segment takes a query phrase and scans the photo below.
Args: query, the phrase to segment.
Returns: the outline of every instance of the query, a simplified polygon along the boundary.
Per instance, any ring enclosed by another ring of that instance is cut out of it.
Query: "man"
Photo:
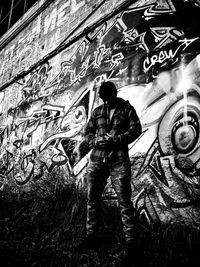
[[[117,97],[117,90],[113,82],[107,81],[100,86],[99,93],[99,97],[103,100],[104,104],[96,108],[93,112],[85,130],[85,139],[87,143],[92,149],[90,156],[90,161],[87,170],[87,212],[86,233],[86,237],[81,245],[84,249],[89,248],[94,248],[99,245],[98,230],[100,219],[100,211],[101,197],[109,176],[111,177],[111,181],[119,202],[120,211],[123,224],[124,236],[129,247],[135,244],[134,235],[134,217],[136,213],[131,200],[131,168],[128,150],[128,145],[138,138],[141,133],[141,124],[134,108],[129,102]]]

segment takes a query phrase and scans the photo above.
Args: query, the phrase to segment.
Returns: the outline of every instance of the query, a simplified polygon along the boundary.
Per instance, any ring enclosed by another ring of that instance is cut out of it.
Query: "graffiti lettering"
[[[175,51],[174,52],[171,48],[169,51],[163,50],[165,51],[160,51],[158,55],[153,55],[151,58],[147,57],[144,61],[143,65],[144,69],[146,72],[151,68],[157,63],[162,63],[167,60],[170,59],[172,59],[176,57],[179,51],[180,53],[182,47],[183,52],[191,43],[192,43],[198,39],[200,38],[195,38],[193,39],[189,39],[179,40],[179,43],[181,43]]]
[[[104,44],[102,45],[101,46],[96,49],[98,50],[94,53],[95,57],[94,62],[93,64],[95,68],[99,68],[103,59],[104,56],[109,54],[110,53],[110,49],[106,49]]]
[[[111,61],[111,65],[110,70],[112,70],[118,66],[121,62],[121,61],[124,57],[122,53],[119,53],[117,54],[113,56],[112,55]]]

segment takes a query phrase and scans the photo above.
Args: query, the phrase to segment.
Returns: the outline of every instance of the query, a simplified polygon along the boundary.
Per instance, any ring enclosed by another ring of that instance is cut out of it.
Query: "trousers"
[[[131,168],[130,161],[126,161],[113,165],[101,164],[94,162],[90,162],[87,169],[87,209],[86,232],[87,235],[96,234],[98,230],[99,226],[100,218],[101,202],[101,198],[105,187],[107,183],[107,179],[108,179],[110,175],[112,186],[117,196],[123,227],[124,236],[127,243],[133,242],[134,236],[134,217],[136,212],[133,206],[131,199]]]

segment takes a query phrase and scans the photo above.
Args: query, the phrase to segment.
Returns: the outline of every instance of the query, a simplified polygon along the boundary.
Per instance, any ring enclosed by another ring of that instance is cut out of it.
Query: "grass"
[[[121,223],[117,205],[107,202],[103,202],[103,216],[101,233],[104,243],[98,251],[90,251],[80,255],[75,253],[74,246],[78,244],[84,235],[86,215],[86,196],[85,189],[78,189],[73,180],[67,183],[59,182],[56,177],[45,191],[49,192],[45,194],[39,194],[40,190],[36,187],[34,192],[13,194],[8,189],[1,192],[0,211],[0,262],[2,267],[7,266],[51,266],[90,267],[94,267],[98,266],[103,267],[117,267],[123,257],[125,249]],[[152,226],[146,225],[141,222],[142,226],[136,229],[137,239],[142,247],[148,263],[149,267],[173,267],[186,266],[190,267],[197,266],[200,247],[200,231],[183,225],[166,225]]]

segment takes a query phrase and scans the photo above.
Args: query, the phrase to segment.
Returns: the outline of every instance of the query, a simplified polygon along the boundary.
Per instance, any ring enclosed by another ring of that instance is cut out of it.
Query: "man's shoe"
[[[90,235],[86,236],[75,248],[75,251],[78,253],[82,253],[87,250],[90,249],[95,249],[99,248],[100,244],[100,242],[99,238],[95,235]]]

